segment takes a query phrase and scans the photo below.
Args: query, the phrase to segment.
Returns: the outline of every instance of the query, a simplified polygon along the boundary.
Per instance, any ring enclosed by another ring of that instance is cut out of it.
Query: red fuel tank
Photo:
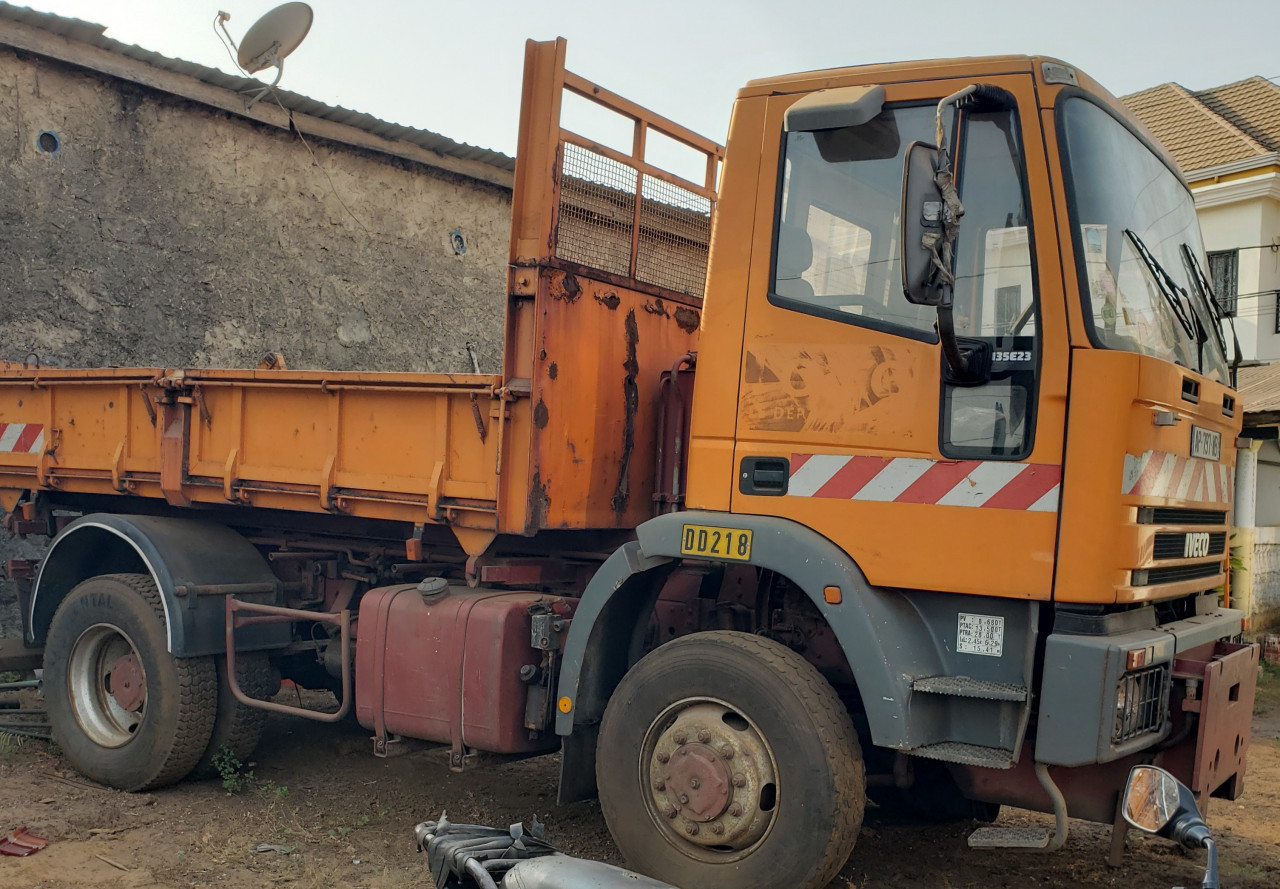
[[[535,593],[483,591],[451,586],[436,595],[424,595],[417,585],[400,585],[367,591],[360,602],[355,664],[355,695],[357,720],[382,738],[393,734],[496,753],[521,753],[553,748],[558,740],[550,730],[532,739],[524,721],[531,686],[520,677],[522,667],[541,668],[545,652],[531,646],[532,609],[567,614],[567,600]]]

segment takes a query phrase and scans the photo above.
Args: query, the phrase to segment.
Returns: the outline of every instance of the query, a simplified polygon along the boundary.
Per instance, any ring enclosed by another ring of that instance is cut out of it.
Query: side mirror
[[[905,158],[900,228],[902,282],[905,297],[911,304],[939,306],[944,299],[944,288],[936,285],[931,251],[925,245],[925,236],[932,236],[940,245],[943,236],[946,206],[935,177],[942,162],[937,148],[919,140],[908,146]]]
[[[1199,813],[1193,792],[1165,770],[1150,765],[1138,765],[1131,770],[1123,797],[1123,816],[1129,824],[1140,830],[1174,840],[1189,848],[1201,848],[1210,836],[1208,828]]]

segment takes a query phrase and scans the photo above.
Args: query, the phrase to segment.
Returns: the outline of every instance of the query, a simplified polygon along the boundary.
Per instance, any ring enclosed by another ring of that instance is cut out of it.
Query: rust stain
[[[611,503],[612,509],[619,518],[626,511],[629,500],[629,464],[634,445],[635,421],[639,400],[638,386],[636,380],[639,369],[637,354],[637,346],[639,341],[638,328],[634,309],[629,309],[625,321],[625,330],[627,357],[623,365],[626,372],[623,384],[625,413],[623,445],[619,461],[619,478]]]
[[[596,301],[610,310],[615,310],[619,305],[621,300],[615,292],[609,292],[603,296],[597,295],[595,297]]]
[[[556,380],[558,376],[558,366],[556,362],[551,362],[548,368],[548,375],[551,380]]]
[[[570,304],[576,303],[581,295],[581,286],[574,275],[566,273],[563,278],[554,282],[550,295],[555,299],[566,301]]]
[[[700,320],[698,312],[692,309],[685,307],[677,307],[674,314],[675,321],[680,328],[687,333],[692,333],[698,329]]]
[[[545,528],[550,500],[546,485],[542,482],[539,471],[535,471],[531,479],[530,490],[528,497],[528,528]]]
[[[668,313],[662,299],[656,297],[651,301],[646,300],[644,304],[644,309],[647,313],[657,315],[664,317],[668,317]]]
[[[549,411],[544,401],[540,398],[533,411],[533,421],[535,425],[539,430],[543,429],[547,426],[549,419]]]

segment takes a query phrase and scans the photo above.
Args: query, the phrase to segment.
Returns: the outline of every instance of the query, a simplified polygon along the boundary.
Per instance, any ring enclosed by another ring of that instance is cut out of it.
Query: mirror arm
[[[974,379],[969,362],[960,350],[954,327],[954,313],[949,286],[944,292],[943,300],[937,307],[937,327],[942,351],[945,359],[955,377],[960,380],[969,381]]]
[[[1215,843],[1210,837],[1206,836],[1202,844],[1207,851],[1207,858],[1205,872],[1200,889],[1220,889],[1218,873],[1218,851]]]

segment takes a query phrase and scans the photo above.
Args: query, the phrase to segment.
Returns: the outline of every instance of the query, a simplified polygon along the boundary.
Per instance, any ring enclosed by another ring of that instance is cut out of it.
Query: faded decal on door
[[[837,346],[824,349],[807,349],[795,347],[765,348],[747,352],[740,412],[745,425],[751,430],[777,432],[833,433],[855,431],[874,431],[885,420],[896,427],[902,424],[903,417],[891,418],[884,405],[913,384],[914,369],[900,360],[895,349],[878,346]]]

